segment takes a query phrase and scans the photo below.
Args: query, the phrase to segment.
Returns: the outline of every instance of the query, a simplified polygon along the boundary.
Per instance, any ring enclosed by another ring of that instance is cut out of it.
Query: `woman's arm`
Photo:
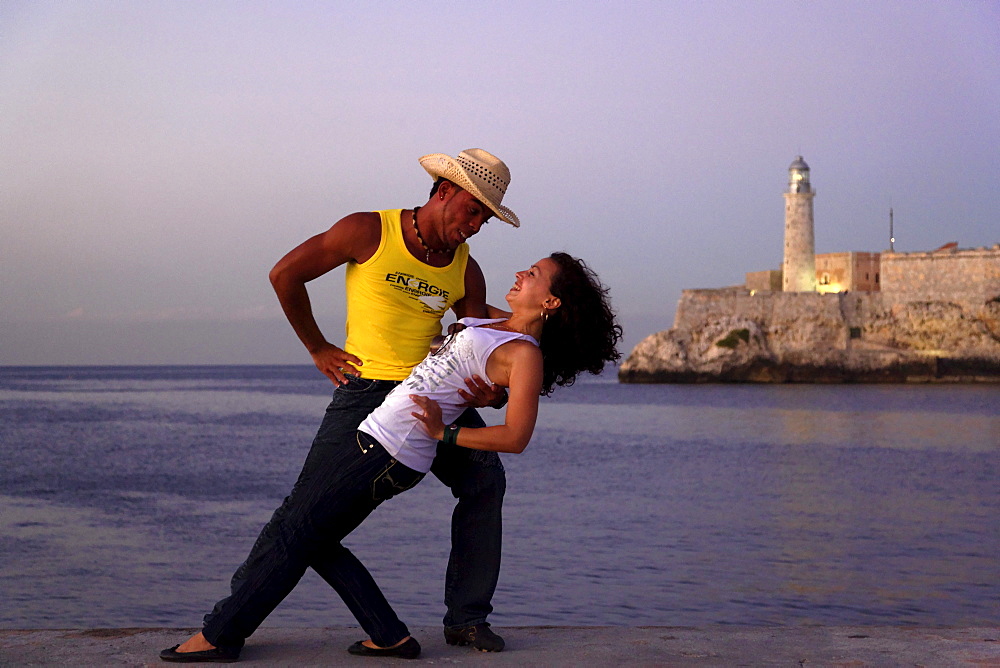
[[[472,449],[511,453],[521,453],[529,443],[537,419],[538,403],[542,380],[542,358],[540,350],[530,343],[516,341],[517,345],[504,344],[491,355],[490,363],[494,362],[494,356],[502,352],[503,362],[502,366],[507,368],[506,379],[499,377],[502,373],[492,374],[500,384],[505,379],[509,388],[509,396],[504,425],[479,428],[463,428],[459,431],[456,443],[460,446]],[[430,436],[439,440],[443,439],[445,426],[442,420],[441,411],[436,401],[419,395],[409,395],[421,411],[412,413],[424,426]]]

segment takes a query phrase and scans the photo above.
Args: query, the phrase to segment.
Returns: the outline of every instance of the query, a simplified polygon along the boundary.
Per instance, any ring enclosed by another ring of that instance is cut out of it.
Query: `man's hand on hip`
[[[361,359],[331,344],[328,343],[311,353],[314,363],[319,370],[338,386],[344,385],[347,381],[345,374],[360,375],[358,369],[362,364]]]

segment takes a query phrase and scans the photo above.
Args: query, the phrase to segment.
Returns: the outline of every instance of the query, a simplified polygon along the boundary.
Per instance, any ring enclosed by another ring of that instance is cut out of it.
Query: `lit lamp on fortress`
[[[814,192],[811,187],[809,177],[809,167],[800,155],[789,167],[789,185],[784,197],[786,202],[785,215],[784,255],[782,277],[782,291],[787,292],[816,292],[813,207]]]

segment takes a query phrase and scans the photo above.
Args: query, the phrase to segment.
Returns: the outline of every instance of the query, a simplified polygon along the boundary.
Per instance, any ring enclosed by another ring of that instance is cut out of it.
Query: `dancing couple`
[[[583,261],[557,252],[516,273],[503,310],[486,304],[485,280],[466,243],[492,216],[518,227],[518,218],[501,203],[511,176],[503,162],[482,149],[470,149],[453,158],[439,153],[421,158],[421,164],[435,180],[428,202],[419,208],[351,214],[287,254],[271,271],[271,280],[286,315],[317,366],[337,387],[293,491],[276,511],[231,580],[231,592],[205,618],[202,632],[160,654],[162,660],[178,662],[236,662],[246,640],[311,567],[338,592],[369,638],[349,646],[351,655],[416,658],[421,650],[368,571],[341,541],[384,501],[413,487],[430,471],[451,488],[458,501],[452,520],[452,551],[446,576],[444,634],[447,644],[468,645],[483,651],[502,651],[505,642],[486,623],[499,573],[502,499],[506,484],[498,453],[521,453],[529,443],[537,418],[539,397],[550,394],[556,386],[572,384],[580,372],[600,373],[606,363],[617,360],[621,330],[610,307],[606,289]],[[343,349],[328,342],[313,317],[306,283],[346,263],[347,336]],[[488,427],[472,408],[507,406],[503,424]],[[449,307],[459,318],[443,343],[427,354]]]

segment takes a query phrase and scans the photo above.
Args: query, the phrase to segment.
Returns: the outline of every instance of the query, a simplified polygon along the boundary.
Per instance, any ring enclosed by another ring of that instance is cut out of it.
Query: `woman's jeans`
[[[356,428],[398,383],[349,377],[349,383],[337,388],[298,479],[291,492],[261,532],[245,562],[234,572],[230,596],[218,602],[212,612],[205,616],[204,636],[215,646],[240,646],[297,583],[307,567],[311,567],[338,592],[369,636],[379,646],[391,646],[408,635],[365,567],[339,542],[384,500],[413,486],[422,476],[392,459],[383,448]],[[502,499],[505,491],[504,471],[497,454],[440,444],[431,471],[449,487],[458,501],[452,519],[452,549],[446,576],[444,625],[449,628],[459,628],[483,622],[492,610],[491,600],[497,584],[500,564]],[[475,411],[469,410],[457,421],[466,427],[485,426]]]

